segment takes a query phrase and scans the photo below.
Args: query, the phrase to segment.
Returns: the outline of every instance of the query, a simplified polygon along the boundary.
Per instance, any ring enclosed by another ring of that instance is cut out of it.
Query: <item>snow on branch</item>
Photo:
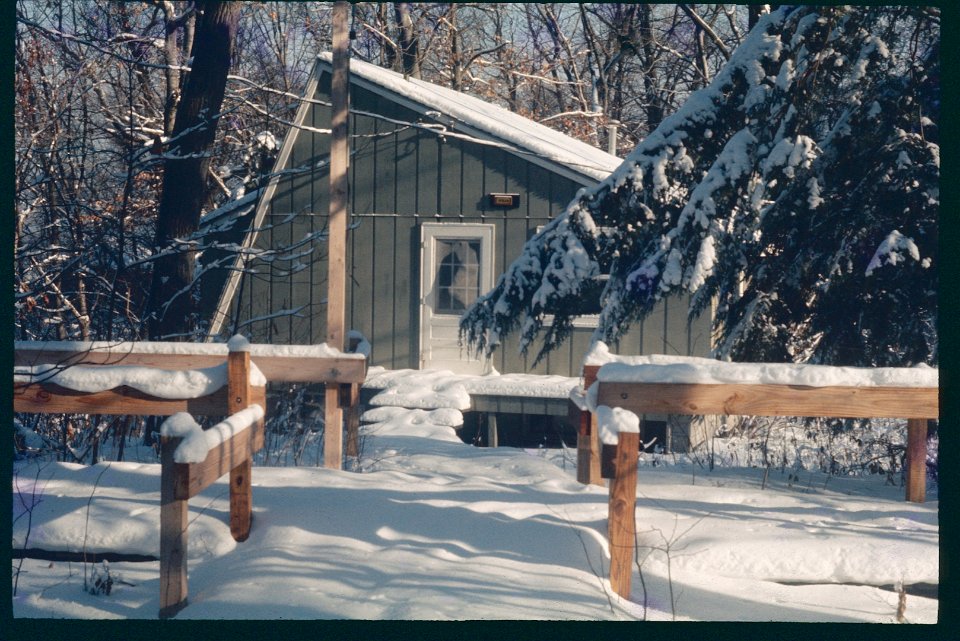
[[[481,352],[491,353],[507,334],[519,329],[521,350],[526,352],[540,334],[548,313],[555,318],[543,337],[538,359],[567,337],[577,306],[567,304],[607,274],[595,340],[615,341],[666,296],[690,295],[692,316],[715,308],[714,327],[725,355],[764,360],[820,360],[867,364],[909,364],[933,359],[927,320],[936,318],[936,223],[939,206],[939,149],[936,138],[939,109],[938,32],[933,13],[919,7],[783,7],[762,18],[709,86],[692,95],[676,113],[666,119],[597,187],[582,191],[557,218],[530,240],[491,291],[480,297],[461,319],[461,338]],[[922,320],[880,323],[882,308],[908,303]],[[863,269],[877,278],[880,264],[900,265],[908,255],[919,268],[885,276],[887,283],[866,282]],[[860,311],[860,320],[838,319],[836,307]],[[863,253],[875,255],[869,267],[861,262]]]
[[[886,264],[895,265],[906,260],[905,254],[915,261],[920,261],[920,254],[916,244],[913,239],[902,235],[898,230],[893,230],[883,241],[876,250],[865,271],[865,275],[869,276],[877,269]]]

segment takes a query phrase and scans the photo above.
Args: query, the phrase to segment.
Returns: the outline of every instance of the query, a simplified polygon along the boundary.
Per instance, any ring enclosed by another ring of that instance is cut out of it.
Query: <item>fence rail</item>
[[[358,408],[358,388],[366,376],[366,358],[349,355],[326,355],[307,346],[279,356],[266,346],[248,345],[249,349],[226,351],[226,346],[211,354],[211,346],[196,346],[193,354],[185,344],[124,344],[120,345],[58,344],[54,347],[31,343],[16,343],[15,366],[55,364],[58,369],[76,365],[136,365],[168,370],[197,369],[227,364],[226,387],[197,398],[160,398],[126,386],[92,393],[78,392],[47,382],[14,382],[14,411],[28,413],[72,413],[169,416],[181,412],[204,416],[233,416],[255,404],[266,410],[266,386],[251,386],[251,356],[256,354],[256,365],[269,381],[321,382],[341,388],[340,401],[348,406],[352,417]],[[187,563],[188,500],[223,476],[230,474],[230,529],[235,541],[247,540],[252,522],[252,457],[264,445],[264,417],[210,448],[203,462],[177,463],[173,457],[183,438],[161,435],[160,618],[171,618],[188,604]]]
[[[141,342],[107,343],[16,341],[14,347],[14,367],[53,363],[65,366],[82,365],[105,365],[142,366],[168,370],[199,369],[223,364],[228,352],[226,344],[208,344]],[[366,359],[360,354],[334,354],[318,346],[290,346],[286,349],[270,345],[250,344],[251,357],[269,382],[300,382],[348,384],[364,381],[367,366]]]
[[[912,502],[924,502],[926,487],[927,420],[939,418],[938,387],[814,387],[793,385],[747,384],[657,383],[607,381],[599,380],[595,405],[624,408],[638,414],[790,416],[853,418],[907,418],[908,440],[905,462],[907,471],[905,499]],[[608,520],[608,538],[611,556],[610,579],[613,590],[625,598],[629,598],[632,569],[631,562],[635,541],[635,508],[637,477],[637,455],[641,435],[634,433],[621,433],[612,456]],[[603,458],[598,451],[597,417],[581,415],[578,460],[589,463]],[[599,366],[584,367],[585,388],[602,377]],[[594,462],[578,478],[585,483],[597,483]]]
[[[14,383],[13,398],[15,412],[43,414],[71,413],[117,415],[167,416],[180,412],[203,416],[224,414],[229,392],[224,388],[208,395],[195,398],[171,399],[160,399],[135,389],[125,386],[95,393],[83,392],[67,389],[51,383]]]
[[[807,387],[781,385],[641,383],[600,382],[597,404],[624,408],[639,414],[650,413],[692,415],[803,416],[839,418],[938,418],[938,390],[934,388],[896,387]]]

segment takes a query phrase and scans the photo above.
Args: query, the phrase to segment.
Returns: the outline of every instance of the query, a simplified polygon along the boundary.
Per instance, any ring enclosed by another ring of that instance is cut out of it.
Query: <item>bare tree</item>
[[[164,164],[164,183],[158,210],[155,246],[160,255],[154,266],[152,283],[147,304],[151,337],[157,339],[188,336],[196,314],[191,293],[194,282],[195,252],[183,242],[198,230],[201,212],[206,199],[208,170],[210,165],[208,152],[214,141],[233,51],[233,41],[236,34],[239,6],[231,2],[201,2],[198,6],[199,13],[191,56],[192,64],[178,107],[169,151]]]
[[[132,35],[128,26],[150,24],[149,12],[131,5],[111,14],[97,3],[83,12],[72,5],[17,4],[15,139],[15,240],[18,338],[110,338],[101,328],[135,325],[141,274],[123,268],[141,249],[137,220],[148,219],[156,173],[145,163],[144,141],[150,139],[139,129],[152,127],[137,64],[155,62],[154,46]]]
[[[155,337],[189,333],[198,276],[230,260],[198,221],[251,203],[270,174],[279,139],[289,130],[316,53],[330,48],[329,3],[239,2],[232,39],[235,54],[219,102],[200,113],[187,87],[203,74],[201,50],[214,46],[201,30],[206,4],[185,0],[120,3],[104,0],[16,1],[15,63],[14,260],[16,339],[136,339],[148,336],[147,310],[154,315],[148,334]],[[353,56],[470,93],[596,145],[606,145],[605,123],[620,121],[619,149],[624,153],[656,127],[693,90],[707,82],[724,59],[721,43],[730,51],[744,37],[755,10],[733,5],[677,5],[497,3],[356,3],[353,8]],[[70,418],[50,427],[66,459],[96,449],[82,420]],[[319,235],[274,251],[272,269],[284,270],[295,261],[321,259]],[[115,429],[127,433],[127,422]]]

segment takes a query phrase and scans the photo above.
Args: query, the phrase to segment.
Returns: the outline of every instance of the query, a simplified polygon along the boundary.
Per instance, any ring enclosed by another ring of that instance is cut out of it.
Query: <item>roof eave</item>
[[[609,170],[595,170],[585,167],[576,167],[559,160],[547,157],[533,149],[521,149],[512,141],[507,140],[481,128],[451,117],[448,122],[439,122],[437,118],[427,112],[441,112],[438,106],[425,104],[398,93],[374,81],[355,74],[350,74],[350,82],[424,115],[444,126],[449,127],[455,131],[476,138],[489,140],[513,153],[520,155],[531,162],[580,184],[585,187],[592,187],[608,177],[616,168]],[[333,70],[330,63],[318,56],[317,65],[327,71]]]

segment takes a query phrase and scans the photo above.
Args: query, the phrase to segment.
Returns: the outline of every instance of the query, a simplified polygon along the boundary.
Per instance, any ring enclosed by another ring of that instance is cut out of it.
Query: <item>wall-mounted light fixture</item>
[[[490,193],[488,196],[490,206],[502,208],[515,208],[519,206],[520,199],[520,195],[516,193]]]

